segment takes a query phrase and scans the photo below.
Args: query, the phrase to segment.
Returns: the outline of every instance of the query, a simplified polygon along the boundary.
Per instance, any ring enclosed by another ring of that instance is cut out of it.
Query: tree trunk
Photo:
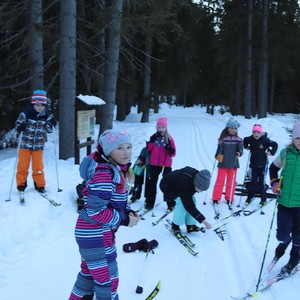
[[[263,0],[262,27],[262,40],[261,57],[259,75],[259,84],[258,105],[258,118],[263,118],[267,116],[268,82],[268,16],[269,4],[269,0]]]
[[[100,98],[104,100],[105,94],[105,42],[105,31],[104,29],[99,32],[99,40],[98,38],[99,44],[98,51],[100,59],[99,60],[97,72],[98,76],[97,93]],[[100,125],[101,114],[103,107],[104,106],[98,106],[96,109],[96,123]],[[98,0],[98,4],[101,12],[104,12],[105,8],[105,0]],[[100,130],[99,133],[100,135]]]
[[[105,94],[103,100],[107,103],[101,108],[100,127],[99,135],[106,130],[113,128],[113,116],[115,104],[117,81],[118,75],[119,55],[120,49],[121,27],[121,17],[123,5],[123,0],[111,0],[112,4],[110,10],[111,14],[110,21],[108,28],[107,45],[107,55],[105,71]]]
[[[42,14],[42,0],[31,0],[30,17],[30,31],[29,54],[30,76],[31,90],[38,89],[44,89],[44,77],[43,42]]]
[[[141,122],[143,123],[148,122],[149,122],[149,112],[151,105],[151,94],[150,96],[151,90],[151,65],[152,45],[152,38],[151,34],[148,34],[146,38],[145,47],[145,60],[144,81],[144,86],[143,103],[142,108],[143,106]]]
[[[269,107],[269,113],[273,113],[274,107],[273,108],[274,104],[274,100],[275,86],[275,70],[274,66],[272,67],[271,68],[271,79],[270,90]]]
[[[239,35],[238,52],[238,61],[237,65],[238,67],[237,72],[236,89],[235,96],[234,113],[238,115],[241,114],[241,93],[242,75],[242,58],[241,60],[242,55],[241,38]]]
[[[247,49],[246,68],[245,89],[245,118],[250,120],[251,116],[251,112],[252,90],[252,82],[253,78],[252,63],[252,37],[253,15],[253,0],[248,0],[248,23],[247,28],[248,26],[247,33]]]
[[[75,109],[76,87],[76,0],[65,0],[61,2],[61,16],[60,57],[60,84],[59,107],[59,123],[60,127],[59,136],[59,158],[63,159],[67,159],[75,156]]]

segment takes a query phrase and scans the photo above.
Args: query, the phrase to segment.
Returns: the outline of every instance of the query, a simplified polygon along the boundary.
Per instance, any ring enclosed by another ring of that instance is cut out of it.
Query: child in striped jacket
[[[81,257],[81,268],[71,294],[69,300],[92,299],[94,292],[97,299],[108,299],[117,300],[119,299],[117,291],[119,279],[118,274],[117,258],[115,239],[115,233],[121,225],[131,227],[136,225],[139,220],[138,214],[130,209],[127,205],[127,198],[128,194],[126,180],[129,175],[129,163],[132,153],[132,144],[130,135],[125,131],[107,130],[100,136],[99,141],[100,146],[98,150],[101,156],[95,169],[95,173],[87,183],[83,191],[84,195],[84,207],[80,210],[75,230],[75,236]]]

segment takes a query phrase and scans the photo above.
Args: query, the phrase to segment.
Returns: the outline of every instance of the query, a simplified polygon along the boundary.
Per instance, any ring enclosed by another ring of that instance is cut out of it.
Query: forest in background
[[[233,114],[244,115],[247,119],[252,116],[265,117],[267,113],[299,113],[300,77],[300,50],[299,4],[297,0],[231,0],[192,1],[188,0],[68,0],[63,1],[35,0],[2,0],[0,6],[0,102],[1,116],[0,129],[2,134],[13,127],[19,112],[29,103],[33,89],[45,89],[51,102],[51,107],[60,123],[60,139],[73,144],[74,102],[77,94],[97,95],[108,103],[97,110],[97,119],[102,131],[112,126],[113,110],[117,105],[117,120],[123,121],[133,105],[137,105],[142,115],[141,122],[148,122],[151,108],[157,113],[160,100],[181,106],[206,105],[208,112],[212,112],[215,105],[221,105]],[[61,158],[69,158],[72,153],[59,154]]]

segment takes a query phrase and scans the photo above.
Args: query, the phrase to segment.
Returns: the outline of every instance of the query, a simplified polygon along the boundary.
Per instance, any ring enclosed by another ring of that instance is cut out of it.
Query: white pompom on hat
[[[107,156],[114,150],[120,146],[118,145],[125,144],[132,144],[131,136],[130,135],[127,131],[123,130],[118,130],[120,131],[114,130],[105,130],[99,138],[99,143],[103,149],[103,153]]]

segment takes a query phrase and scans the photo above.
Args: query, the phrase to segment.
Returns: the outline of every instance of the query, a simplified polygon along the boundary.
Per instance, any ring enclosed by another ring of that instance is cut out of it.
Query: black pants
[[[265,182],[264,177],[265,179],[265,167],[252,167],[252,177],[248,195],[249,198],[253,198],[255,193],[258,191],[259,191],[261,198],[262,201],[266,201],[266,197]]]
[[[159,175],[163,170],[163,176],[168,173],[172,171],[171,167],[165,167],[149,165],[149,176],[146,176],[145,195],[145,207],[150,209],[154,207],[157,191],[157,184]]]
[[[288,245],[292,240],[292,247],[290,253],[290,260],[289,262],[295,266],[299,263],[300,257],[300,207],[287,208],[280,204],[279,203],[277,214],[277,234],[276,236],[279,242]]]

